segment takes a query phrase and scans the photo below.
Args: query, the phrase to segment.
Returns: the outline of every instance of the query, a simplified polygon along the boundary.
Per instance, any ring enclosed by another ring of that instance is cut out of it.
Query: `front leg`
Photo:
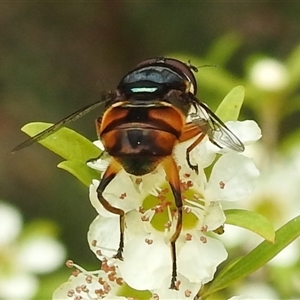
[[[125,212],[121,209],[113,206],[103,197],[103,193],[108,184],[115,178],[116,174],[120,171],[121,168],[114,160],[108,167],[105,172],[103,177],[100,182],[99,187],[98,185],[97,192],[98,198],[100,202],[106,210],[114,214],[116,214],[120,216],[120,237],[119,246],[116,254],[114,257],[119,259],[121,260],[123,259],[122,254],[124,246],[124,242],[125,220]]]

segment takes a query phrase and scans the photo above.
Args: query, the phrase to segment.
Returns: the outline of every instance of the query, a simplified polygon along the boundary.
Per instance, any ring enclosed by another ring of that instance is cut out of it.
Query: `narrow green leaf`
[[[300,144],[300,129],[295,129],[291,134],[284,139],[280,146],[280,149],[287,152],[291,152],[291,149],[296,149]]]
[[[93,179],[99,179],[100,177],[99,173],[97,171],[90,168],[85,164],[77,161],[64,161],[60,163],[59,163],[57,167],[65,170],[72,174],[84,184],[88,186],[91,184]]]
[[[44,139],[38,142],[44,146],[55,153],[67,160],[78,161],[84,163],[89,159],[94,158],[99,156],[101,151],[90,141],[86,138],[78,133],[70,129],[66,128],[61,128],[61,129]],[[29,123],[22,127],[22,131],[32,137],[48,128],[53,124],[38,122],[33,123]]]
[[[204,299],[215,292],[225,288],[230,285],[234,282],[243,278],[249,275],[264,265],[274,257],[298,237],[300,236],[300,215],[290,221],[278,230],[276,232],[276,240],[273,244],[267,241],[264,241],[255,248],[248,254],[242,258],[234,264],[229,269],[226,265],[224,268],[228,271],[219,273],[214,280],[207,289],[205,289],[202,295],[202,299]]]
[[[290,78],[289,89],[293,90],[294,88],[298,87],[300,78],[300,43],[292,52],[286,61],[286,66],[288,70]]]
[[[270,242],[274,242],[275,238],[275,232],[272,223],[268,219],[261,215],[255,212],[251,211],[244,210],[238,209],[231,209],[229,210],[225,210],[226,219],[226,223],[244,228],[249,230],[261,236],[265,239]]]
[[[240,36],[235,33],[230,33],[222,36],[215,41],[210,48],[205,58],[206,60],[223,66],[228,62],[241,46],[242,44],[242,40],[241,36]]]
[[[220,104],[216,111],[216,115],[225,122],[228,121],[233,120],[233,121],[237,120],[240,112],[241,107],[243,103],[245,94],[245,88],[240,85],[235,87],[228,93]]]

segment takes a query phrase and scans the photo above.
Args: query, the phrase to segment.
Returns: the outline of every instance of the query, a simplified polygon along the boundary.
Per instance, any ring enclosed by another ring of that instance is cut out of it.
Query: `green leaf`
[[[291,152],[291,150],[296,149],[300,144],[300,129],[296,129],[288,136],[284,139],[280,146],[280,149],[287,152]]]
[[[83,163],[76,161],[64,161],[60,163],[59,163],[57,167],[65,170],[72,174],[84,184],[88,186],[91,184],[93,179],[99,179],[100,177],[100,173],[95,170],[89,167],[84,163]]]
[[[245,89],[243,86],[239,85],[234,88],[228,93],[220,104],[216,111],[216,115],[224,122],[231,120],[237,120],[240,112],[241,107],[243,103],[245,94]]]
[[[300,45],[298,45],[293,51],[288,58],[286,62],[286,66],[288,70],[290,78],[289,89],[293,90],[293,89],[298,87],[300,78]]]
[[[261,236],[268,241],[273,243],[275,239],[275,232],[272,223],[268,219],[261,215],[255,212],[251,211],[236,209],[231,209],[229,210],[225,210],[226,219],[226,223],[244,228],[249,230]]]
[[[213,43],[208,52],[208,53],[205,58],[206,60],[211,62],[216,63],[219,65],[224,65],[228,62],[241,46],[242,44],[242,40],[241,36],[240,36],[235,33],[230,33],[222,36]]]
[[[205,289],[202,295],[202,299],[204,299],[215,292],[220,290],[249,275],[264,265],[273,258],[281,251],[297,238],[300,236],[300,215],[290,221],[278,230],[276,232],[276,240],[273,244],[267,241],[264,241],[251,251],[250,253],[243,257],[230,267],[225,266],[226,271],[224,272],[221,271],[215,278],[208,288]]]
[[[55,153],[67,160],[83,162],[84,163],[88,160],[99,156],[101,152],[93,143],[83,136],[76,132],[70,129],[66,128],[61,128],[61,129],[44,139],[38,142],[44,146]],[[30,123],[23,126],[21,130],[27,134],[32,137],[43,131],[51,126],[53,124],[39,122]]]

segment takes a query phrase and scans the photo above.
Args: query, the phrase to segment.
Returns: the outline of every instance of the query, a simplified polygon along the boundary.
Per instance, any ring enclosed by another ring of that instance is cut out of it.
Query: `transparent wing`
[[[193,102],[195,110],[189,114],[191,121],[199,126],[202,130],[202,131],[206,133],[212,143],[216,145],[221,148],[226,147],[238,152],[243,152],[245,148],[243,143],[238,139],[235,134],[231,132],[225,124],[210,110],[208,106],[196,99]]]
[[[68,124],[69,123],[78,119],[85,115],[96,108],[100,106],[104,106],[108,101],[112,100],[117,96],[113,93],[109,93],[101,97],[101,99],[94,103],[86,106],[75,112],[66,117],[58,122],[47,129],[32,137],[20,144],[12,150],[12,154],[39,141],[44,139],[57,131]]]

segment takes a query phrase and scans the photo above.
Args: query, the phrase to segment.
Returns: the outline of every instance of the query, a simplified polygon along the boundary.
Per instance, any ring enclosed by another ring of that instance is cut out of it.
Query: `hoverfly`
[[[19,150],[50,135],[66,124],[82,116],[93,109],[102,105],[104,106],[103,115],[96,120],[96,127],[99,138],[103,144],[106,151],[112,158],[108,167],[105,172],[97,189],[98,198],[102,205],[109,211],[120,216],[120,237],[119,246],[115,257],[121,259],[124,246],[125,213],[122,209],[114,207],[103,197],[103,193],[108,184],[113,180],[120,170],[124,169],[127,173],[136,176],[140,176],[153,172],[160,164],[166,172],[166,180],[169,184],[174,197],[178,215],[176,229],[170,239],[172,259],[172,276],[170,288],[176,289],[177,274],[176,255],[176,241],[180,234],[182,227],[182,210],[183,204],[180,186],[180,180],[176,163],[173,157],[174,147],[179,143],[195,138],[186,150],[186,160],[191,169],[198,173],[197,165],[191,163],[189,154],[203,139],[207,135],[210,141],[220,147],[225,146],[239,152],[244,151],[244,145],[210,109],[196,98],[197,84],[193,71],[197,69],[176,59],[159,57],[145,60],[121,79],[116,91],[104,94],[101,100],[74,113],[39,134],[16,147],[14,151]]]

